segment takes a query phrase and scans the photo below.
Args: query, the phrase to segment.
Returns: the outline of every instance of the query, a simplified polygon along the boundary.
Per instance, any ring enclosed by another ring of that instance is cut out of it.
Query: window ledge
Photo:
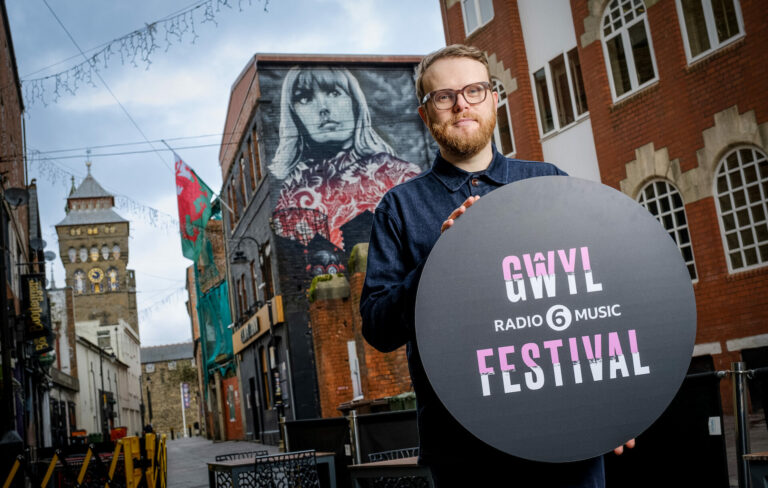
[[[466,31],[466,26],[465,29],[465,42],[476,35],[481,32],[493,21],[494,17],[491,17],[488,21],[474,29],[474,30],[468,33]]]
[[[760,265],[754,265],[751,267],[741,270],[728,270],[728,274],[726,278],[727,281],[733,281],[750,278],[768,273],[768,263],[764,263]]]
[[[559,129],[550,132],[540,138],[540,142],[542,143],[559,135],[569,130],[574,127],[579,125],[590,118],[590,112],[588,111],[578,117],[575,121]]]
[[[688,60],[688,63],[684,69],[687,73],[693,73],[699,71],[711,63],[723,56],[731,54],[732,51],[739,49],[744,45],[746,37],[745,33],[727,42],[718,48],[711,50],[707,53],[693,60]]]
[[[659,79],[658,77],[646,86],[637,90],[614,102],[609,109],[612,112],[619,110],[629,103],[633,102],[651,94],[658,90],[659,83]]]

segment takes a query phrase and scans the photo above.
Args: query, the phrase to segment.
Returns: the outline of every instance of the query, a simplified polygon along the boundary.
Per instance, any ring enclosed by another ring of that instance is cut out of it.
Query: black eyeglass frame
[[[435,94],[442,92],[452,92],[455,97],[454,102],[450,107],[440,108],[433,102],[433,104],[436,110],[449,110],[453,108],[458,101],[458,95],[461,95],[465,100],[465,101],[471,105],[476,105],[484,102],[487,98],[488,93],[492,88],[490,83],[485,81],[480,82],[473,82],[459,89],[439,89],[428,93],[422,98],[421,105],[425,105]],[[477,102],[470,102],[465,95],[464,92],[467,88],[476,85],[482,85],[485,89],[483,99]]]

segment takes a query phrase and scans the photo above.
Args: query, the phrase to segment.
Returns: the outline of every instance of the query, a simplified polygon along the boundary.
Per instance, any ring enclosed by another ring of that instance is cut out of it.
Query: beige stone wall
[[[195,435],[194,422],[203,423],[199,415],[201,396],[199,388],[197,368],[192,358],[175,360],[176,370],[169,369],[169,361],[142,364],[142,397],[145,404],[145,421],[149,421],[149,404],[147,396],[147,387],[151,393],[152,413],[153,417],[151,422],[156,433],[169,435],[172,428],[177,438],[183,432],[181,404],[180,378],[189,384],[190,394],[190,404],[186,411],[186,427],[193,427],[191,435]],[[154,372],[147,372],[148,364],[154,365]]]

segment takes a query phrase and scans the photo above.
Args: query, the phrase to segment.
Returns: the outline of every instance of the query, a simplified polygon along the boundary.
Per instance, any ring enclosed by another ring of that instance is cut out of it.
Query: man
[[[563,486],[604,487],[603,458],[564,464],[537,463],[507,455],[481,442],[461,426],[449,413],[437,397],[426,376],[415,340],[414,313],[416,292],[425,261],[437,239],[481,196],[508,183],[537,176],[566,174],[551,164],[511,160],[497,152],[491,141],[496,121],[497,93],[491,91],[489,67],[484,54],[474,47],[452,45],[426,56],[417,69],[416,89],[421,104],[417,110],[439,146],[439,152],[431,169],[389,191],[377,207],[371,234],[366,277],[360,308],[363,321],[363,334],[368,342],[380,351],[389,352],[406,344],[410,372],[417,397],[420,441],[420,462],[430,467],[437,486],[484,486],[487,481],[502,485],[556,487]]]

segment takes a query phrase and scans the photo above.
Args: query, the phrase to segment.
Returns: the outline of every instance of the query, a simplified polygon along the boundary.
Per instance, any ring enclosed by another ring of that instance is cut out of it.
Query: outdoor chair
[[[232,453],[224,454],[215,456],[215,462],[223,461],[227,461],[239,459],[255,458],[256,457],[268,455],[268,450],[258,450],[256,451],[251,451]]]
[[[411,457],[418,456],[419,452],[419,447],[410,447],[412,448],[407,448],[371,453],[369,455],[369,461],[372,462],[395,459],[399,459]]]
[[[307,450],[282,454],[262,456],[255,458],[255,466],[254,483],[256,487],[271,488],[281,488],[298,487],[305,488],[314,487],[319,488],[320,485],[316,461],[316,454],[314,450]]]
[[[371,486],[374,488],[426,488],[431,486],[426,478],[419,476],[406,476],[404,477],[381,477],[372,480]],[[418,456],[419,452],[419,447],[398,449],[373,453],[369,453],[369,461],[373,462],[396,459],[401,459],[411,457]]]

